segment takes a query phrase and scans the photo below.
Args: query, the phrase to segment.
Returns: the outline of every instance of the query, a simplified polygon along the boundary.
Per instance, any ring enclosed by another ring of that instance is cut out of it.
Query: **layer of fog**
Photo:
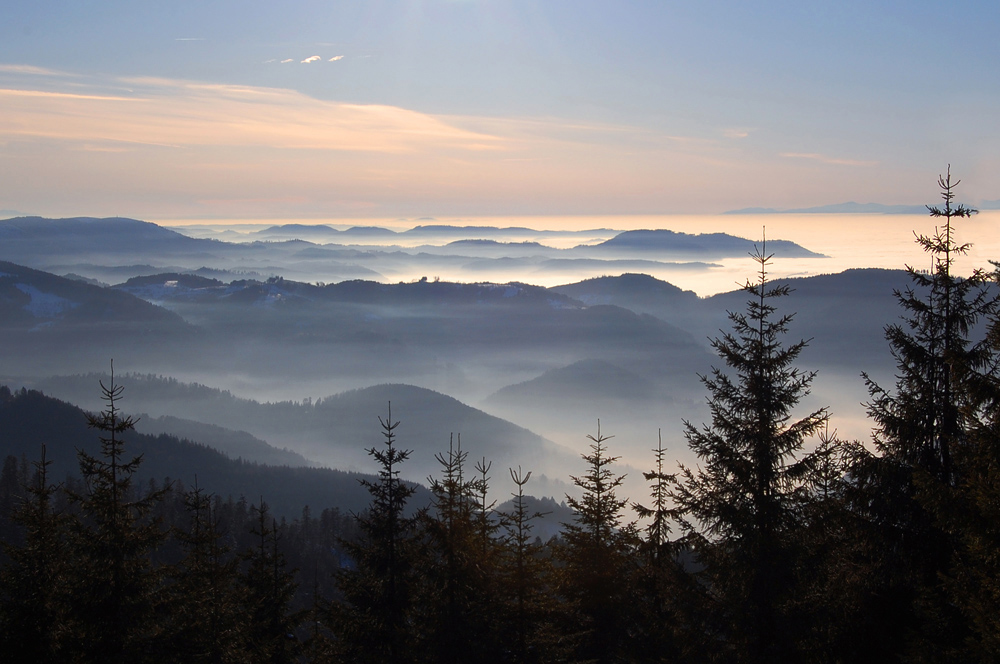
[[[313,402],[351,390],[392,383],[428,388],[532,431],[566,452],[550,457],[502,457],[492,474],[503,479],[507,463],[535,471],[537,493],[559,497],[569,488],[569,477],[586,471],[577,455],[586,452],[599,423],[628,478],[624,493],[636,499],[647,494],[640,473],[651,466],[659,431],[671,460],[696,463],[684,441],[683,421],[699,426],[708,419],[705,390],[697,378],[720,364],[708,340],[729,328],[725,312],[743,310],[746,296],[732,290],[755,275],[749,257],[716,256],[707,261],[654,259],[641,255],[563,259],[565,247],[602,241],[615,232],[491,235],[497,244],[455,243],[454,233],[425,237],[410,247],[387,235],[392,244],[265,242],[227,252],[159,255],[149,250],[82,254],[71,247],[53,247],[52,256],[25,256],[38,268],[119,284],[136,275],[194,271],[223,282],[279,276],[291,281],[332,283],[357,278],[393,283],[429,278],[423,288],[432,289],[435,278],[461,283],[517,281],[551,287],[605,274],[642,272],[700,294],[721,293],[717,298],[701,299],[690,293],[645,304],[640,298],[559,300],[555,294],[538,293],[535,308],[508,307],[503,301],[450,303],[435,299],[383,304],[281,300],[280,282],[273,285],[277,296],[236,305],[172,297],[168,289],[147,299],[178,314],[190,328],[185,337],[156,338],[129,333],[75,334],[73,343],[44,344],[42,335],[24,336],[35,345],[9,346],[3,357],[5,379],[36,383],[50,376],[103,371],[112,356],[119,371],[169,376],[186,383],[199,383],[259,402]],[[811,391],[795,412],[802,414],[827,405],[832,413],[830,428],[846,438],[868,440],[871,426],[865,415],[867,392],[859,373],[869,371],[884,385],[892,386],[892,364],[881,330],[899,317],[891,292],[903,274],[858,276],[859,283],[829,296],[811,282],[778,303],[781,312],[798,312],[787,340],[812,339],[797,365],[818,372]],[[336,433],[261,430],[249,432],[278,447],[287,447],[316,463],[369,472],[377,470],[363,450],[379,441],[380,403],[365,414],[371,428],[363,439],[338,441],[336,454],[329,454],[329,441]],[[844,263],[841,249],[803,243],[806,248],[831,255],[827,258],[775,258],[771,278],[832,272]],[[463,433],[468,446],[476,443],[456,425],[442,421],[440,433],[420,450],[421,460],[403,471],[407,478],[423,482],[434,470],[433,454],[447,448],[449,433]],[[152,417],[192,415],[150,403],[135,404]],[[903,235],[886,255],[912,255],[910,236]],[[861,243],[851,261],[888,262],[865,253],[876,249]],[[203,413],[200,420],[235,428],[240,423]],[[416,414],[394,410],[404,424]]]

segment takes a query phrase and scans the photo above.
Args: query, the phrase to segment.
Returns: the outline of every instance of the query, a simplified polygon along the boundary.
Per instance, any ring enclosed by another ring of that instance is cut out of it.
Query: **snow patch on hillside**
[[[30,302],[23,307],[36,318],[54,318],[68,310],[78,307],[79,303],[49,293],[45,293],[30,284],[17,283],[16,287],[31,298]]]

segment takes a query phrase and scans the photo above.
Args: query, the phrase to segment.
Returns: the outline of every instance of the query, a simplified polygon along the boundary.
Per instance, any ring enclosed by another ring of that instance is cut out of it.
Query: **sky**
[[[800,208],[852,201],[897,204],[934,203],[937,177],[950,163],[964,201],[989,207],[1000,195],[1000,2],[861,1],[809,2],[522,0],[362,0],[287,1],[6,0],[0,10],[0,211],[56,216],[126,216],[144,219],[307,219],[546,215],[711,214],[747,207]]]

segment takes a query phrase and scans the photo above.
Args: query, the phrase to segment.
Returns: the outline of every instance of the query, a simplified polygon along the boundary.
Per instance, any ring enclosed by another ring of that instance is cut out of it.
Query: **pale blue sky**
[[[138,217],[264,216],[268,217],[717,212],[747,206],[798,207],[844,202],[922,203],[933,197],[933,178],[951,162],[971,202],[1000,198],[1000,2],[596,2],[589,0],[445,0],[306,2],[13,1],[0,11],[0,208],[54,214],[127,214]]]

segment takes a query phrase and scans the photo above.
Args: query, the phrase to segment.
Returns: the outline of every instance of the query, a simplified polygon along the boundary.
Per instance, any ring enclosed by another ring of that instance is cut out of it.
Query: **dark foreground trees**
[[[750,662],[794,661],[798,657],[797,631],[789,628],[795,622],[786,610],[796,588],[796,537],[804,503],[810,499],[809,470],[815,461],[814,455],[802,452],[805,441],[823,427],[828,415],[823,408],[794,420],[791,412],[808,390],[815,373],[799,371],[793,364],[806,343],[802,341],[785,346],[782,340],[792,316],[777,316],[773,299],[787,295],[789,288],[768,283],[766,269],[770,258],[763,243],[755,257],[760,269],[757,281],[744,286],[749,298],[746,313],[729,312],[733,330],[712,342],[729,371],[715,369],[702,379],[709,392],[711,423],[700,428],[686,422],[686,439],[700,460],[698,468],[682,467],[671,492],[686,542],[703,568],[705,600],[719,630],[716,641],[724,656]]]
[[[963,642],[994,638],[974,635],[975,613],[947,577],[966,578],[965,560],[977,546],[965,537],[977,523],[989,523],[991,510],[981,511],[984,473],[995,463],[996,379],[997,346],[993,338],[976,330],[983,320],[996,326],[997,296],[986,272],[975,270],[967,278],[956,275],[955,261],[967,253],[970,245],[957,243],[955,222],[972,216],[977,211],[954,202],[956,185],[949,172],[939,179],[943,206],[928,208],[932,217],[943,221],[932,235],[917,235],[917,242],[932,258],[933,268],[929,273],[907,266],[912,285],[896,294],[905,315],[904,323],[886,327],[886,337],[897,366],[895,389],[887,389],[868,378],[875,453],[863,456],[858,468],[859,490],[856,508],[874,527],[868,528],[871,562],[870,590],[885,600],[870,613],[870,640],[916,659],[939,658],[960,653]]]
[[[386,419],[379,418],[384,438],[384,448],[373,447],[367,451],[379,466],[377,482],[362,482],[373,497],[369,509],[356,517],[360,535],[356,541],[342,543],[350,559],[350,566],[341,570],[338,582],[345,601],[334,609],[331,626],[337,637],[337,645],[345,661],[394,664],[413,661],[416,647],[413,625],[413,607],[416,576],[420,570],[415,569],[418,517],[407,511],[407,504],[415,489],[400,478],[400,466],[411,453],[396,446],[395,431],[400,422],[392,420],[391,404]]]
[[[24,527],[23,545],[15,546],[8,542],[3,543],[10,562],[0,573],[0,585],[3,589],[0,599],[0,650],[13,661],[46,663],[64,661],[67,636],[67,615],[70,604],[67,593],[69,561],[66,534],[67,519],[55,505],[56,486],[52,485],[48,472],[51,461],[47,460],[43,445],[41,459],[35,465],[35,473],[27,487],[28,497],[15,513],[15,520]]]
[[[631,568],[631,558],[637,544],[634,526],[622,523],[622,512],[629,500],[616,494],[624,478],[614,473],[611,467],[618,458],[610,455],[606,443],[612,437],[601,434],[599,421],[596,435],[588,435],[591,451],[582,455],[588,467],[583,475],[570,477],[582,494],[580,499],[567,495],[566,502],[574,511],[574,522],[564,524],[563,543],[557,548],[557,559],[561,566],[558,573],[558,590],[565,603],[563,614],[568,620],[564,627],[566,635],[572,639],[573,655],[580,660],[589,660],[603,664],[611,662],[628,661],[630,654],[630,625],[635,620]]]
[[[73,627],[70,648],[76,661],[143,662],[152,649],[159,630],[155,615],[158,572],[152,568],[151,553],[165,536],[158,523],[147,518],[163,491],[138,496],[132,480],[141,463],[141,457],[127,457],[123,435],[134,429],[135,419],[121,414],[118,403],[124,388],[116,383],[113,376],[108,385],[100,384],[106,410],[89,417],[89,424],[99,432],[102,454],[98,457],[79,451],[80,472],[84,483],[83,491],[68,494],[80,513],[72,523],[72,566],[69,577]]]

